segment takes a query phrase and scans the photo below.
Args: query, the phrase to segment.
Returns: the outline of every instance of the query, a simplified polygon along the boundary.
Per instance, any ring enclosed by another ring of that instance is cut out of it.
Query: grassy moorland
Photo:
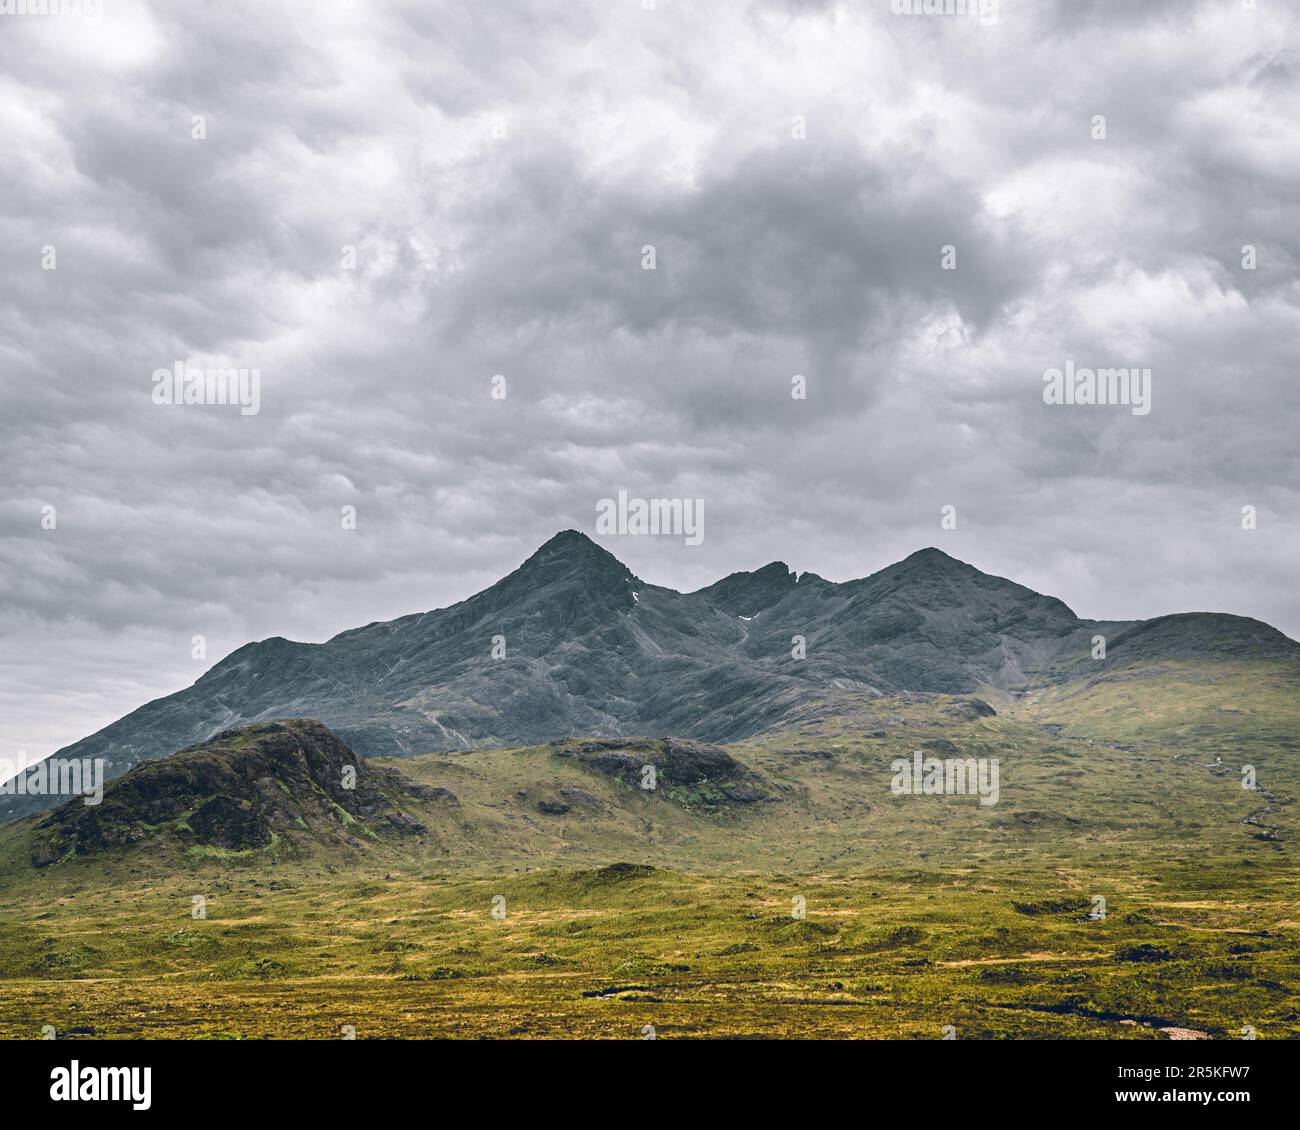
[[[264,848],[234,851],[190,844],[182,828],[153,828],[134,846],[33,868],[31,822],[0,829],[0,1038],[40,1037],[45,1026],[74,1037],[340,1037],[518,1036],[640,1038],[649,1024],[659,1037],[765,1036],[940,1039],[950,1024],[959,1038],[1164,1038],[1181,1028],[1224,1039],[1300,1037],[1300,875],[1294,855],[1300,770],[1300,682],[1285,664],[1229,662],[1133,667],[991,702],[993,716],[954,696],[844,694],[780,731],[727,748],[751,793],[665,779],[648,792],[573,755],[582,743],[438,755],[388,764],[410,779],[454,794],[455,802],[427,798],[411,809],[426,830],[418,839],[386,840],[359,826],[345,851],[283,836]],[[999,803],[981,807],[973,797],[892,795],[890,761],[914,750],[1000,760]],[[1241,766],[1254,766],[1258,788],[1243,789]],[[195,896],[205,899],[206,918],[192,917]]]

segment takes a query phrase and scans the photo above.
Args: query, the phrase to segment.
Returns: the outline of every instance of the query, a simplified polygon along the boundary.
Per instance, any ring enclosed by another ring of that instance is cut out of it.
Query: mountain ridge
[[[739,740],[767,729],[829,695],[846,692],[1017,692],[1087,670],[1094,633],[1108,637],[1112,665],[1170,657],[1265,654],[1300,657],[1300,645],[1260,622],[1216,613],[1186,613],[1144,621],[1084,621],[1060,601],[926,547],[865,578],[835,583],[776,561],[688,593],[647,583],[604,548],[574,529],[558,532],[500,581],[451,606],[346,630],[317,645],[276,636],[244,645],[213,666],[189,687],[145,704],[104,728],[56,752],[55,757],[104,757],[112,779],[138,763],[202,741],[234,726],[289,717],[317,717],[363,757],[523,745],[572,737],[674,736],[711,742]],[[0,797],[0,821],[46,806],[41,798]]]

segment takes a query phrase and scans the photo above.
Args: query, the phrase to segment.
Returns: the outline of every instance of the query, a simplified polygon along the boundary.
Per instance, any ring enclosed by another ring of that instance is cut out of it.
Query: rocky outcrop
[[[407,785],[400,776],[384,768],[359,765],[355,753],[321,722],[301,719],[259,724],[222,732],[213,739],[140,766],[108,786],[99,805],[87,806],[79,798],[61,806],[37,825],[31,862],[41,868],[68,857],[91,855],[162,838],[182,849],[197,847],[239,853],[267,848],[280,841],[289,846],[306,840],[346,842],[362,835],[384,838],[422,835],[424,826],[399,807],[405,800],[434,799],[421,794],[448,792]]]
[[[742,764],[721,748],[701,743],[672,739],[602,739],[550,743],[553,756],[576,761],[589,770],[616,779],[633,788],[682,804],[715,808],[734,805],[747,805],[768,799],[770,794],[762,777]]]

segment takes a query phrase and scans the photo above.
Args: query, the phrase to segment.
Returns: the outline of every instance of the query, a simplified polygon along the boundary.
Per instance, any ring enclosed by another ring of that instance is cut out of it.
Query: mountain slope
[[[1300,646],[1265,625],[1235,617],[1200,614],[1135,624],[1081,621],[1060,601],[973,568],[929,547],[865,579],[836,584],[807,572],[796,578],[780,561],[688,594],[642,582],[608,552],[574,530],[553,537],[515,571],[481,593],[450,607],[346,631],[323,644],[297,643],[277,637],[241,647],[183,691],[152,702],[56,755],[107,759],[109,777],[240,724],[289,717],[318,717],[361,756],[409,756],[420,752],[531,744],[573,736],[678,736],[715,742],[741,739],[805,715],[839,695],[907,691],[962,693],[1031,688],[1076,673],[1089,662],[1090,638],[1098,630],[1113,640],[1114,663],[1149,661],[1160,654],[1298,657]],[[44,798],[0,797],[0,820],[48,806]]]

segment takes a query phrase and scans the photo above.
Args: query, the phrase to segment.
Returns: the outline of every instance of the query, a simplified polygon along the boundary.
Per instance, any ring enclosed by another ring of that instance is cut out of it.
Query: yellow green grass
[[[432,756],[391,764],[414,779],[453,790],[459,806],[430,802],[417,812],[430,831],[420,844],[367,842],[345,855],[287,843],[244,855],[178,851],[150,842],[133,851],[32,869],[25,826],[0,831],[0,1038],[38,1038],[47,1026],[68,1037],[642,1037],[651,1025],[659,1038],[752,1036],[939,1039],[950,1024],[959,1038],[1165,1038],[1161,1028],[1194,1029],[1219,1039],[1300,1037],[1300,879],[1294,859],[1300,709],[1294,672],[1278,666],[1170,665],[993,701],[996,717],[968,718],[953,697],[844,695],[785,730],[728,749],[764,779],[769,801],[717,807],[687,793],[646,795],[539,747]],[[965,797],[896,797],[889,792],[890,760],[941,737],[967,756],[1000,758],[1002,799],[989,809]],[[595,806],[549,817],[536,806],[565,788],[584,790]],[[1261,791],[1241,788],[1241,765],[1254,765]],[[195,895],[205,899],[206,917],[192,918]]]

